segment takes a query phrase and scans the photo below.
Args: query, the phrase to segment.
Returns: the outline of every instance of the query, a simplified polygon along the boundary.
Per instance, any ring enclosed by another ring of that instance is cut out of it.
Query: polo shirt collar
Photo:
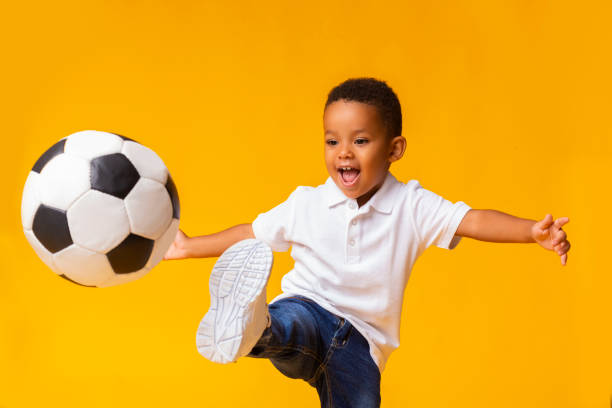
[[[388,171],[383,184],[380,188],[363,207],[367,210],[369,206],[380,212],[388,214],[392,212],[394,201],[394,186],[399,183],[395,177]],[[328,205],[330,207],[349,200],[338,187],[329,175],[325,183],[325,198]]]

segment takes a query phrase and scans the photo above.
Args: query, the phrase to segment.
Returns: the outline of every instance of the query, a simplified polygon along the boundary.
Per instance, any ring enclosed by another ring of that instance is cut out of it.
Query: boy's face
[[[357,199],[359,206],[365,204],[384,182],[390,163],[400,158],[405,147],[405,139],[400,136],[389,138],[377,110],[374,106],[359,102],[339,100],[328,105],[324,113],[325,160],[328,173],[343,193],[350,198]],[[399,152],[396,145],[399,138],[400,147]]]

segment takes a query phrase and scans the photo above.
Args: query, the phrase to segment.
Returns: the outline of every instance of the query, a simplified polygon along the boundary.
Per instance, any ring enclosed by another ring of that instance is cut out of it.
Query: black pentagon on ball
[[[92,285],[85,285],[75,281],[71,279],[64,275],[58,275],[61,277],[71,282],[81,286],[90,287],[96,287]]]
[[[116,153],[97,157],[91,161],[91,171],[90,175],[91,181],[91,188],[114,196],[121,199],[125,198],[130,191],[140,178],[138,171],[126,156],[120,153]]]
[[[146,264],[152,251],[154,245],[154,241],[131,233],[125,240],[116,247],[107,253],[107,257],[115,273],[120,274],[133,272],[143,268]]]
[[[39,241],[49,252],[54,253],[59,251],[67,247],[73,243],[69,229],[66,212],[58,209],[41,204],[36,211],[33,221],[32,229],[34,234]]]
[[[40,173],[45,165],[54,157],[64,152],[64,148],[66,140],[65,138],[56,143],[43,153],[33,166],[32,171]]]
[[[172,178],[169,173],[167,181],[165,186],[168,193],[170,197],[173,209],[173,218],[180,219],[180,204],[177,190]]]

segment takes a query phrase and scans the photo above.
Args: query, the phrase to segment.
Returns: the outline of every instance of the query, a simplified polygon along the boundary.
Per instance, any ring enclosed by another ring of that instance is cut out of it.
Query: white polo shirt
[[[399,182],[389,171],[381,188],[359,209],[356,200],[346,197],[329,176],[324,184],[314,187],[298,186],[284,202],[264,213],[259,214],[252,224],[255,237],[267,243],[274,251],[285,252],[292,246],[291,255],[295,262],[294,268],[283,277],[281,283],[282,293],[272,301],[295,295],[301,295],[310,298],[327,310],[348,320],[368,341],[371,355],[382,373],[389,354],[399,346],[400,324],[404,290],[414,263],[427,247],[433,245],[452,250],[462,238],[455,233],[463,217],[471,207],[461,201],[453,203],[422,187],[416,179],[405,183]]]

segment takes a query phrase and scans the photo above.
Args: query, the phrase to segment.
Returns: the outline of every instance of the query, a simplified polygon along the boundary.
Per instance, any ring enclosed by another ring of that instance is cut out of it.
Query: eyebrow
[[[365,129],[358,129],[352,132],[353,134],[360,133],[370,133]],[[326,130],[325,133],[326,134],[330,133],[331,134],[335,134],[335,132],[331,130]]]

